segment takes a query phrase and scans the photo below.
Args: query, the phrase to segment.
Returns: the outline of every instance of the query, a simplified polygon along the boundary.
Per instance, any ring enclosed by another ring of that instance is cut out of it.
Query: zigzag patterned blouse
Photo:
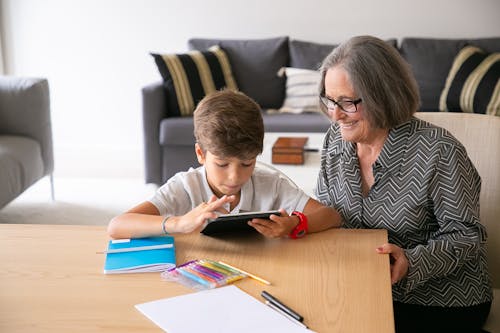
[[[380,154],[373,166],[374,183],[366,198],[362,196],[361,176],[355,143],[342,141],[339,126],[333,122],[325,137],[316,192],[319,201],[338,210],[343,219],[343,228],[375,228],[388,230],[389,241],[403,248],[409,261],[408,276],[393,286],[393,299],[400,302],[438,306],[469,306],[491,301],[492,293],[486,258],[486,230],[479,220],[479,199],[481,180],[461,143],[445,130],[413,117],[411,121],[391,130]]]

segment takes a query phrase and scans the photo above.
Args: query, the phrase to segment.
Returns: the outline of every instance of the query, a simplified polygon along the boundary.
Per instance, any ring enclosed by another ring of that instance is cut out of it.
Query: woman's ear
[[[199,143],[195,143],[195,151],[197,158],[197,159],[201,166],[202,165],[203,165],[205,161],[205,154],[202,149]]]

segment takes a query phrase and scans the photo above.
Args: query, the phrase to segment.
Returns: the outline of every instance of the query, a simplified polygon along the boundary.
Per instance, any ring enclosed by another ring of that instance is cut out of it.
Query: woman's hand
[[[408,272],[409,263],[407,258],[402,248],[396,245],[389,243],[385,243],[375,250],[380,254],[389,254],[390,258],[391,279],[391,283],[395,284],[406,276]]]
[[[265,236],[271,238],[277,238],[289,235],[291,231],[296,227],[299,222],[299,217],[292,215],[293,216],[288,215],[284,209],[280,209],[280,216],[276,215],[271,215],[269,220],[265,219],[253,219],[247,223],[253,227],[259,232]]]
[[[207,203],[204,202],[199,205],[184,215],[176,217],[173,217],[167,221],[166,225],[168,233],[190,233],[194,231],[201,231],[205,226],[207,222],[207,219],[215,219],[219,215],[215,213],[226,214],[229,212],[223,208],[224,204],[232,202],[236,197],[223,195],[219,200],[214,194]]]

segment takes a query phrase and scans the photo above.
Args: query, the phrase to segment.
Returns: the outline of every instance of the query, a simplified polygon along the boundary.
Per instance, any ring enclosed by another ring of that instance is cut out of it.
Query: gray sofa
[[[311,69],[317,69],[324,58],[336,45],[316,43],[290,39],[286,37],[255,40],[190,39],[188,45],[190,49],[204,50],[213,45],[218,45],[226,52],[232,67],[234,77],[240,90],[255,99],[263,109],[265,128],[266,132],[325,132],[329,125],[329,120],[320,113],[311,113],[293,114],[268,112],[267,109],[279,109],[285,98],[286,78],[275,75],[281,67],[289,67]],[[174,174],[197,164],[193,149],[194,143],[192,117],[176,117],[169,113],[168,102],[171,97],[167,94],[162,82],[156,82],[146,86],[142,90],[145,163],[145,182],[161,185]],[[488,52],[500,52],[500,38],[460,39],[403,38],[399,46],[394,38],[386,41],[397,48],[413,69],[420,88],[421,98],[421,111],[439,111],[439,99],[452,63],[457,53],[465,46],[470,44],[478,46]]]
[[[5,206],[38,180],[47,175],[52,175],[54,165],[50,109],[49,87],[46,79],[28,78],[19,78],[0,75],[0,208]]]

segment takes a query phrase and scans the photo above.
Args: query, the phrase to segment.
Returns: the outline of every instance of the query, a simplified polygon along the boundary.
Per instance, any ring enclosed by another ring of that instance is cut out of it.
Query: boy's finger
[[[289,215],[284,208],[280,208],[279,210],[280,214],[280,216],[285,217],[289,216]]]
[[[268,225],[265,223],[263,224],[257,221],[261,219],[252,219],[254,220],[248,222],[248,224],[255,228],[257,231],[267,237],[276,237],[276,233],[274,232],[273,228]],[[269,224],[269,222],[267,222],[267,224]]]
[[[225,195],[223,195],[223,196],[219,198],[212,202],[209,201],[209,204],[214,204],[218,206],[219,206],[228,202],[232,202],[234,199],[235,198],[234,195],[229,196]]]
[[[207,203],[212,203],[216,201],[217,201],[217,197],[214,195],[212,195],[210,199],[209,199]]]
[[[219,207],[216,209],[214,210],[222,214],[229,214],[229,211],[223,208],[223,207]]]
[[[289,216],[284,209],[279,209],[280,214],[279,215],[275,214],[271,214],[269,218],[269,220],[273,221],[274,222],[281,223],[285,223],[281,221],[287,221],[287,219],[286,218],[290,217]]]
[[[220,198],[216,199],[212,201],[213,197],[207,202],[207,205],[208,209],[213,210],[215,210],[227,202],[227,195],[226,197],[225,195]]]

